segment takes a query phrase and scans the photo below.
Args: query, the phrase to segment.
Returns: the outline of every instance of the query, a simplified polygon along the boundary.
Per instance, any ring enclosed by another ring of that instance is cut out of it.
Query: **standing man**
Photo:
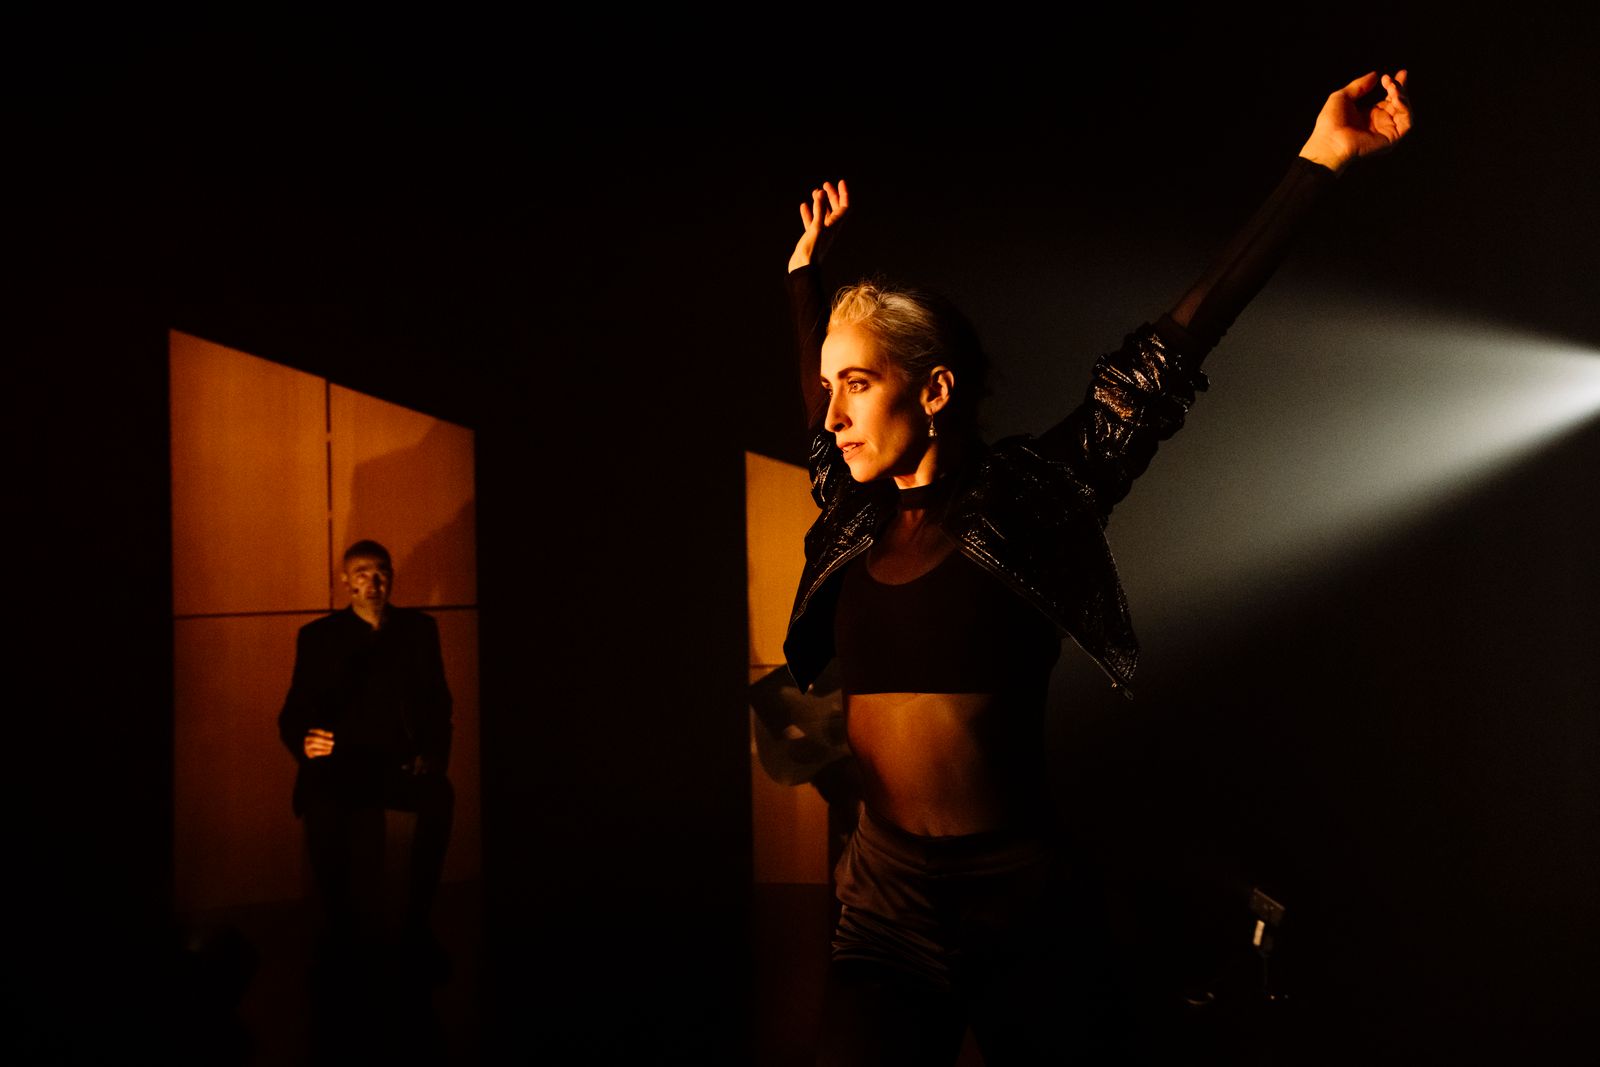
[[[453,818],[454,792],[446,776],[452,733],[451,698],[445,679],[437,624],[427,613],[389,604],[394,574],[389,551],[375,541],[361,539],[343,553],[342,579],[350,598],[350,605],[300,628],[291,688],[279,717],[279,735],[299,764],[292,805],[304,822],[315,882],[326,911],[331,940],[337,947],[352,948],[376,935],[387,809],[416,812],[403,936],[428,965],[442,966],[442,955],[431,933],[429,916],[438,885]]]

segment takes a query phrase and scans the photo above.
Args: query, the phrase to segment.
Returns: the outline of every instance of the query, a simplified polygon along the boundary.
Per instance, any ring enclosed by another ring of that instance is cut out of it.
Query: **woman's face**
[[[824,426],[833,433],[854,480],[864,483],[886,476],[914,474],[927,449],[929,417],[922,406],[921,391],[903,375],[870,334],[853,325],[830,327],[823,344],[821,357],[822,385],[830,396]]]

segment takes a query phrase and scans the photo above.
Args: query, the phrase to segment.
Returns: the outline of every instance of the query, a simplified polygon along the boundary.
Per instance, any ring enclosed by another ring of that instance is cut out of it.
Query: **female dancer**
[[[784,648],[802,692],[836,655],[845,695],[848,736],[864,778],[859,824],[835,871],[840,912],[829,976],[820,1063],[952,1063],[969,1023],[990,1067],[1053,1061],[1074,1050],[1106,1053],[1109,991],[1080,911],[1093,906],[1068,864],[1046,784],[1042,722],[1048,679],[1065,633],[1123,687],[1134,673],[1137,644],[1102,529],[1107,517],[1206,385],[1200,362],[1277,266],[1303,218],[1345,165],[1397,143],[1411,125],[1403,69],[1392,77],[1371,72],[1329,95],[1307,142],[1279,187],[1197,284],[1153,326],[1142,326],[1097,363],[1085,401],[1043,436],[1011,438],[987,448],[974,432],[986,362],[970,325],[952,306],[932,294],[865,283],[841,290],[824,316],[816,265],[849,207],[846,183],[827,183],[799,207],[804,229],[791,257],[789,280],[810,421],[812,493],[822,512],[805,538],[806,562]]]

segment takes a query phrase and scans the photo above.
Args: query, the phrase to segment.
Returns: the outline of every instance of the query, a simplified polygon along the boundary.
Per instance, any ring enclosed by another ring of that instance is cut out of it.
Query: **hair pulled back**
[[[936,419],[939,429],[975,435],[979,402],[986,394],[988,363],[971,323],[946,297],[925,289],[893,286],[878,280],[866,280],[838,291],[831,309],[829,328],[848,324],[869,334],[907,380],[921,386],[934,366],[947,366],[955,376],[949,402]]]

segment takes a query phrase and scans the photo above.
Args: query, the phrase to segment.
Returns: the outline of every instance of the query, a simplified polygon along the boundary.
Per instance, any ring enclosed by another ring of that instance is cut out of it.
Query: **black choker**
[[[898,490],[897,499],[900,510],[913,509],[927,509],[943,498],[948,479],[936,479],[935,481],[922,485]]]

